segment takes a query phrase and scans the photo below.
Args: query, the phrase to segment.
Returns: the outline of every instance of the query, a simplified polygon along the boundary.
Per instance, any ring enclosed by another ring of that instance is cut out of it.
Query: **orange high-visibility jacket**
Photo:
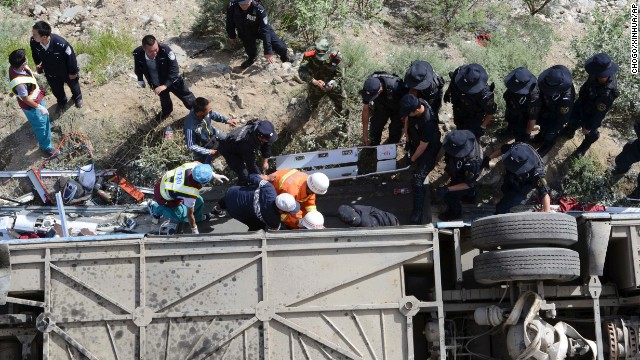
[[[275,179],[270,183],[275,187],[277,194],[288,193],[292,195],[301,205],[301,210],[296,215],[290,214],[281,214],[281,220],[287,224],[291,229],[298,229],[298,219],[301,219],[307,212],[316,211],[316,194],[312,192],[307,192],[307,179],[309,175],[298,170],[294,169],[283,169],[275,172],[274,171]]]

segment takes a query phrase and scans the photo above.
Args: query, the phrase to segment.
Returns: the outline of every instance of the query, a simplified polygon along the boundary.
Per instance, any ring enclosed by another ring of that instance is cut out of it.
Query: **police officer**
[[[249,184],[249,174],[259,174],[263,171],[267,170],[269,166],[268,159],[271,155],[271,145],[277,140],[277,136],[274,126],[270,121],[266,120],[253,119],[243,126],[233,129],[225,138],[220,139],[218,150],[225,160],[227,164],[238,176],[238,185],[243,186]],[[262,164],[260,169],[256,163],[256,151],[259,150],[262,156]]]
[[[616,73],[619,67],[606,53],[599,53],[588,59],[585,64],[585,69],[589,75],[588,79],[581,87],[579,91],[578,98],[574,105],[570,120],[563,130],[562,135],[572,139],[576,131],[580,126],[585,137],[583,141],[574,153],[577,156],[583,156],[590,147],[600,136],[599,129],[607,113],[611,108],[615,99],[620,95],[617,84]]]
[[[194,106],[187,115],[183,129],[187,148],[194,154],[194,160],[207,164],[210,164],[218,146],[219,139],[224,138],[226,133],[213,127],[212,121],[228,124],[235,128],[238,120],[230,119],[212,110],[210,102],[206,99],[202,97],[195,98]]]
[[[436,192],[438,198],[443,198],[448,207],[445,212],[439,215],[439,218],[444,221],[448,221],[460,218],[462,214],[461,200],[465,198],[474,200],[476,195],[475,188],[475,184],[477,179],[480,174],[483,157],[482,147],[470,130],[454,130],[446,135],[443,142],[443,148],[445,152],[445,170],[451,178],[449,185],[445,185],[438,188]]]
[[[434,113],[437,117],[442,104],[444,81],[443,77],[438,75],[433,69],[432,65],[425,61],[415,60],[410,65],[404,76],[404,84],[409,88],[409,92],[419,98],[427,100]]]
[[[386,143],[397,143],[401,140],[404,125],[399,115],[399,109],[400,99],[406,92],[403,82],[397,75],[380,71],[373,74],[365,81],[362,92],[362,123],[363,137],[362,143],[366,146],[376,146],[380,144],[383,130],[387,122],[390,120],[389,129],[389,135]]]
[[[394,226],[398,226],[400,225],[397,218],[394,214],[379,209],[372,206],[356,205],[341,205],[338,209],[338,215],[340,220],[344,223],[352,227],[371,227]]]
[[[311,109],[314,110],[325,95],[329,97],[334,104],[336,112],[343,116],[343,103],[346,97],[343,87],[343,70],[341,62],[341,56],[339,52],[331,48],[328,39],[321,39],[315,43],[313,48],[304,53],[304,56],[298,71],[300,78],[304,81],[308,83],[308,99]]]
[[[275,60],[273,56],[274,52],[279,55],[282,62],[291,62],[287,54],[287,46],[276,34],[272,27],[268,23],[268,16],[262,4],[257,0],[231,0],[226,13],[226,31],[230,40],[234,45],[237,40],[236,33],[241,40],[248,58],[241,64],[241,68],[245,69],[252,65],[257,59],[257,50],[256,41],[260,39],[263,43],[264,55],[265,59],[270,63],[274,63]]]
[[[199,234],[197,223],[206,219],[203,211],[204,201],[199,192],[203,184],[207,183],[213,179],[223,182],[223,180],[229,180],[223,175],[214,174],[210,165],[197,162],[190,162],[182,165],[165,173],[156,183],[154,187],[154,195],[155,201],[150,201],[147,206],[150,214],[155,218],[166,217],[178,222],[188,222],[194,234]]]
[[[46,21],[37,21],[32,28],[32,36],[30,40],[30,46],[32,53],[33,60],[36,65],[36,71],[39,73],[44,71],[45,76],[53,94],[57,101],[57,111],[61,112],[66,105],[68,100],[64,88],[64,84],[68,85],[71,91],[74,103],[77,108],[82,108],[83,104],[83,100],[79,82],[79,71],[76,59],[76,55],[72,47],[65,39],[58,35],[51,33],[51,27]]]
[[[489,123],[492,119],[497,110],[497,106],[494,100],[493,85],[488,85],[488,75],[484,68],[478,64],[470,64],[458,67],[455,71],[449,74],[451,82],[444,96],[444,101],[452,103],[453,109],[454,123],[459,130],[469,130],[473,132],[478,140],[484,134]]]
[[[629,170],[633,164],[640,161],[640,121],[637,121],[634,125],[634,129],[637,139],[636,139],[625,144],[621,152],[615,157],[615,166],[612,171],[612,175],[617,176],[624,174],[629,171]],[[632,195],[636,197],[640,196],[640,173],[637,180],[637,186]]]
[[[503,96],[506,105],[505,114],[505,119],[508,127],[498,130],[499,135],[513,134],[516,142],[528,142],[532,131],[537,121],[540,109],[540,92],[537,83],[536,77],[527,69],[523,67],[519,67],[512,71],[504,78],[504,82],[506,89]]]
[[[40,86],[37,81],[32,70],[28,67],[25,49],[19,49],[11,52],[8,58],[10,65],[8,73],[10,81],[9,87],[15,96],[19,106],[22,110],[31,126],[38,142],[39,148],[49,156],[54,155],[55,149],[51,144],[50,122],[49,113],[44,102],[45,92]]]
[[[506,144],[490,155],[490,158],[496,158],[500,156],[503,164],[506,170],[501,188],[503,196],[496,206],[496,214],[508,213],[515,206],[521,203],[532,189],[537,189],[539,197],[542,199],[543,209],[546,213],[550,211],[550,189],[547,184],[545,177],[544,162],[534,148],[527,144],[523,143],[514,143],[512,144]]]
[[[438,153],[441,147],[440,132],[436,118],[426,100],[418,98],[411,94],[406,94],[401,98],[400,113],[401,117],[407,117],[405,128],[407,135],[410,160],[415,166],[411,184],[413,189],[413,207],[410,219],[410,224],[421,224],[423,217],[423,209],[426,193],[424,182],[429,173],[435,166]]]
[[[538,79],[538,83],[541,93],[541,107],[538,122],[540,126],[540,132],[531,140],[535,142],[542,142],[542,146],[538,149],[538,153],[543,157],[553,148],[560,132],[570,118],[575,98],[575,89],[570,71],[564,65],[555,65],[541,73]]]
[[[256,174],[249,174],[248,186],[233,186],[229,188],[225,194],[224,198],[219,201],[218,208],[225,210],[233,218],[243,223],[248,226],[248,231],[267,230],[279,230],[281,225],[281,217],[285,215],[298,213],[300,210],[300,204],[296,202],[293,196],[286,193],[278,195],[275,190],[272,184],[267,181],[262,179]]]
[[[179,98],[187,109],[191,109],[196,98],[186,85],[180,72],[179,66],[175,54],[170,47],[164,44],[160,44],[153,35],[145,35],[142,40],[142,45],[133,51],[134,63],[134,70],[138,80],[138,87],[145,87],[144,77],[155,94],[159,96],[161,104],[162,116],[164,118],[168,117],[173,110],[173,104],[169,94],[172,93]]]

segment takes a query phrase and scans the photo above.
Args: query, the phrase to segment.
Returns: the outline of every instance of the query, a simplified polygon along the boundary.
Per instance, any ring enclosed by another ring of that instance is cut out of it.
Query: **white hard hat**
[[[276,205],[279,210],[290,213],[295,214],[300,211],[300,205],[290,193],[284,193],[277,196],[275,200]]]
[[[301,221],[301,225],[308,229],[324,229],[324,217],[320,212],[316,211],[311,211],[304,216]]]
[[[310,174],[307,179],[307,184],[310,190],[316,194],[322,195],[326,193],[329,186],[329,178],[324,174],[320,172]]]

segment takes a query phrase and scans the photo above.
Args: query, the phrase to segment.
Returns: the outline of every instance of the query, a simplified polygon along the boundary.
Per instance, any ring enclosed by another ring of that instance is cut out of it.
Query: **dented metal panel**
[[[37,321],[38,328],[43,334],[43,357],[51,359],[81,358],[80,354],[90,359],[376,359],[412,359],[414,355],[412,317],[420,310],[427,310],[437,315],[441,335],[444,334],[439,268],[433,264],[439,262],[437,235],[433,229],[422,227],[402,227],[374,230],[332,230],[305,232],[254,233],[172,238],[159,237],[105,241],[11,244],[12,278],[8,302],[25,303],[19,298],[21,293],[44,292],[43,302],[30,302],[44,309]],[[418,264],[433,269],[436,296],[430,303],[405,295],[404,270],[405,264]],[[440,343],[441,359],[445,358],[443,337]]]

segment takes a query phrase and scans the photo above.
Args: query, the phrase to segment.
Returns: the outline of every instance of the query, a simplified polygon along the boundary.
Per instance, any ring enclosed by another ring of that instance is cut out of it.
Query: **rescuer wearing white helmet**
[[[311,211],[306,214],[300,221],[300,228],[311,229],[324,229],[324,216],[320,212],[316,211]]]
[[[301,205],[301,211],[295,215],[288,214],[281,219],[286,223],[289,228],[296,229],[300,227],[300,221],[308,212],[317,211],[316,204],[316,194],[321,195],[326,193],[330,183],[329,179],[324,173],[318,172],[311,174],[307,174],[296,169],[281,169],[267,176],[263,176],[263,179],[267,180],[275,187],[277,194],[287,193],[291,194]]]

